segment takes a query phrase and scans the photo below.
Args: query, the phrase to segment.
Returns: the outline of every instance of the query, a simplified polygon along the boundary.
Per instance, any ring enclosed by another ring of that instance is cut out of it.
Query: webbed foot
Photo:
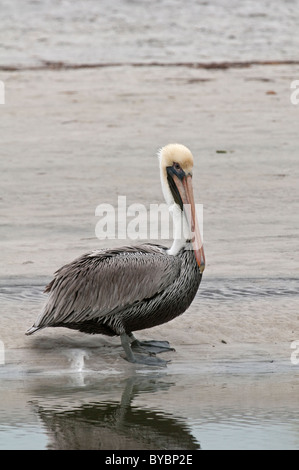
[[[126,355],[126,359],[131,363],[142,364],[153,366],[165,367],[169,361],[163,360],[155,356],[158,349],[156,344],[153,345],[153,343],[159,343],[159,347],[164,342],[140,342],[136,340],[132,334],[128,335],[124,333],[120,335],[122,345]],[[133,353],[132,349],[143,352],[147,352],[150,354]],[[149,349],[150,347],[148,343],[151,343],[152,347],[157,350],[155,351],[150,351]],[[167,349],[163,347],[163,351],[170,350],[168,342]],[[142,343],[146,343],[146,350],[145,348]],[[135,343],[135,349],[133,344],[133,343]],[[160,352],[162,352],[160,347]]]
[[[175,351],[175,349],[171,347],[168,341],[157,341],[153,340],[147,341],[140,341],[136,339],[131,343],[131,348],[135,351],[141,351],[139,352],[145,351],[149,353],[157,354],[170,351]]]
[[[154,355],[148,355],[136,353],[134,353],[133,358],[133,360],[126,357],[127,360],[136,364],[140,364],[159,367],[166,367],[167,365],[170,361],[164,360]]]

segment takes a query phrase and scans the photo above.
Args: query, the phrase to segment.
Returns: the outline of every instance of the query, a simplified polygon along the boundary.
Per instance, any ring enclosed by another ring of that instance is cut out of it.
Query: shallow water
[[[106,450],[129,449],[189,450],[202,449],[298,449],[299,439],[298,423],[299,415],[298,403],[294,404],[294,398],[282,406],[280,400],[276,402],[273,372],[262,366],[258,374],[253,361],[245,373],[228,370],[214,375],[214,384],[210,383],[210,374],[197,372],[190,383],[190,376],[175,366],[168,372],[152,372],[144,370],[125,378],[119,370],[111,370],[107,372],[84,370],[79,372],[74,370],[58,370],[50,372],[30,370],[21,374],[7,368],[6,375],[1,377],[1,404],[0,449],[102,449]],[[229,385],[231,374],[234,378],[238,394],[243,394],[243,400],[236,398],[236,390]],[[182,387],[188,387],[189,403],[184,402],[184,395],[180,394]],[[264,386],[269,390],[261,403],[260,393]],[[286,379],[282,384],[288,388],[289,384]]]
[[[30,0],[4,0],[0,14],[1,27],[0,40],[1,65],[20,66],[37,65],[50,61],[77,64],[99,63],[164,62],[210,62],[264,60],[298,60],[299,41],[297,31],[299,13],[297,0],[279,1],[259,0],[248,0],[240,2],[236,0],[188,1],[188,7],[180,0],[167,0],[150,2],[146,1],[116,0],[112,3],[106,0],[99,2],[95,0],[76,1],[75,4],[69,1],[45,0],[38,2]]]
[[[299,439],[298,429],[299,409],[293,399],[281,406],[280,400],[276,404],[274,377],[270,370],[266,371],[263,365],[257,374],[254,361],[245,373],[227,370],[223,373],[215,372],[213,385],[209,374],[196,371],[191,382],[190,376],[175,366],[168,372],[142,370],[126,378],[118,369],[106,372],[85,370],[79,372],[74,370],[38,371],[31,370],[20,374],[15,370],[7,368],[6,373],[1,376],[1,406],[0,449],[103,449],[107,450],[128,449],[192,450],[199,449],[298,449]],[[236,399],[236,390],[228,384],[232,374],[239,392],[243,393],[243,400]],[[184,396],[180,394],[182,387],[188,387],[189,403],[184,402]],[[260,393],[265,386],[269,389],[260,404]],[[289,386],[288,379],[282,385]]]
[[[132,367],[121,357],[122,351],[118,341],[103,342],[101,338],[77,334],[73,335],[67,330],[60,329],[54,332],[46,331],[28,341],[23,331],[13,333],[13,343],[8,343],[5,349],[5,364],[0,366],[0,449],[70,449],[139,450],[254,449],[297,449],[299,442],[299,404],[297,397],[298,366],[294,366],[290,360],[291,350],[283,351],[283,345],[278,344],[272,349],[266,351],[263,345],[252,344],[236,349],[230,342],[214,338],[211,344],[193,344],[191,336],[188,344],[175,344],[178,352],[166,354],[171,361],[165,369],[150,369],[144,366]],[[257,279],[219,280],[206,281],[198,294],[190,312],[180,319],[185,330],[191,324],[197,309],[204,309],[214,322],[220,300],[224,317],[235,312],[267,309],[270,299],[274,308],[280,308],[280,301],[297,307],[299,294],[296,279]],[[42,282],[20,278],[1,284],[0,299],[6,313],[2,326],[6,332],[12,321],[19,322],[20,304],[25,305],[26,317],[31,318],[30,309],[39,308],[43,301]]]
[[[135,379],[151,390],[143,390],[141,385],[135,395],[132,391],[133,387],[130,378],[123,386],[121,399],[109,400],[93,388],[103,385],[98,381],[94,382],[92,389],[82,383],[84,390],[84,403],[80,403],[80,387],[68,385],[65,390],[60,386],[59,391],[51,390],[35,390],[31,397],[27,392],[28,403],[26,413],[15,409],[16,418],[3,416],[0,427],[0,449],[102,449],[106,450],[129,449],[191,450],[200,449],[291,449],[298,448],[299,441],[298,426],[299,410],[292,410],[288,407],[272,411],[257,407],[224,407],[218,410],[213,404],[209,407],[201,406],[199,396],[198,405],[200,412],[198,417],[180,415],[177,410],[165,413],[160,407],[148,407],[147,403],[163,383],[157,384],[158,380],[149,376]],[[144,406],[131,404],[135,397],[144,402]],[[116,388],[114,383],[106,376],[105,381]],[[43,405],[43,400],[50,395],[50,399],[47,405]],[[26,380],[34,387],[34,380]],[[20,384],[14,381],[13,389]],[[160,392],[162,400],[164,394]]]

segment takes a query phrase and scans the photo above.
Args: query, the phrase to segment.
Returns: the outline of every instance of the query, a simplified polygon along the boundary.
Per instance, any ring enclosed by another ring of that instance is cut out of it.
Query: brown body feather
[[[72,262],[64,266],[57,271],[54,278],[48,285],[44,291],[49,294],[47,302],[32,328],[28,330],[28,334],[45,327],[56,327],[61,326],[94,334],[98,333],[112,336],[152,327],[168,321],[184,312],[193,300],[201,279],[201,275],[192,251],[183,249],[177,256],[168,255],[165,248],[158,245],[147,244],[136,247],[124,247],[114,250],[101,250],[83,255]]]

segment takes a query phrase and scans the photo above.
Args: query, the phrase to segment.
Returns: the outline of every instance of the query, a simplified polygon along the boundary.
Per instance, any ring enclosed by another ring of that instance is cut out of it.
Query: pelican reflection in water
[[[138,341],[133,334],[134,331],[150,328],[170,321],[186,311],[193,300],[200,284],[205,264],[205,258],[196,215],[192,184],[193,157],[189,149],[179,144],[170,144],[160,149],[159,156],[161,183],[164,196],[173,216],[174,232],[180,231],[181,237],[175,236],[171,248],[149,243],[115,249],[103,249],[85,254],[59,269],[45,290],[49,295],[47,302],[34,324],[25,334],[29,335],[46,327],[65,327],[87,333],[119,336],[128,361],[142,364],[163,366],[168,362],[157,357],[157,353],[171,350],[168,341]],[[186,211],[187,204],[190,209]]]
[[[96,382],[89,386],[84,385],[84,400],[82,397],[80,387],[71,388],[69,383],[64,388],[64,382],[57,384],[52,381],[43,383],[42,390],[34,389],[34,396],[43,398],[33,400],[34,409],[42,422],[48,438],[47,449],[52,450],[149,450],[157,449],[179,450],[200,450],[200,445],[193,433],[192,427],[187,419],[154,407],[150,398],[160,392],[164,397],[174,385],[150,374],[143,376],[132,376],[124,380],[118,378],[98,376]],[[112,391],[118,393],[122,390],[120,400],[111,398],[107,399],[107,395],[111,396]],[[146,407],[138,405],[136,399],[142,397],[146,402]]]

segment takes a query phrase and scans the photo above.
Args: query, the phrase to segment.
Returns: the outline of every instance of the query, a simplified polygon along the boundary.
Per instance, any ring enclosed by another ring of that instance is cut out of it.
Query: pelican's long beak
[[[199,267],[201,274],[205,268],[205,256],[196,214],[196,210],[194,200],[193,188],[192,183],[192,176],[189,174],[185,175],[181,178],[173,174],[173,180],[176,186],[181,198],[187,218],[190,227],[192,244],[194,252],[195,257]]]

